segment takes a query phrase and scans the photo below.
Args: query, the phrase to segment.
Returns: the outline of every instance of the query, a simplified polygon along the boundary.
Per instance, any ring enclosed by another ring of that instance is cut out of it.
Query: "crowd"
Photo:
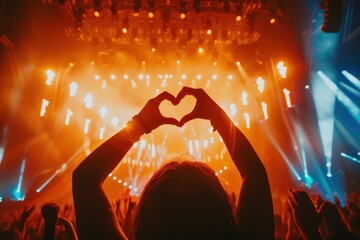
[[[334,204],[323,200],[320,195],[309,195],[304,191],[292,188],[287,195],[276,196],[271,193],[267,174],[264,166],[250,143],[245,136],[234,124],[227,115],[210,97],[204,90],[184,87],[176,97],[165,92],[148,101],[141,111],[120,131],[101,145],[83,160],[73,172],[72,185],[74,206],[67,204],[61,209],[57,204],[49,203],[42,206],[40,212],[35,211],[35,207],[25,208],[19,216],[10,216],[2,213],[1,222],[0,239],[167,239],[278,239],[344,239],[359,239],[360,194],[349,196],[345,207],[341,207],[339,199],[334,195]],[[147,134],[164,124],[172,124],[180,127],[193,119],[209,119],[214,129],[219,132],[242,179],[242,184],[236,197],[226,192],[212,169],[202,162],[183,160],[172,161],[164,165],[149,179],[138,200],[127,196],[111,203],[103,190],[102,185],[106,178],[120,162],[134,143],[138,141],[143,134]],[[180,120],[165,117],[160,113],[159,104],[166,99],[176,105],[189,94],[196,99],[195,109]]]
[[[29,209],[25,208],[22,212],[16,212],[12,211],[0,213],[0,240],[28,239],[39,240],[43,239],[72,240],[77,239],[76,228],[76,223],[73,206],[72,204],[65,204],[61,207],[53,203],[49,203],[42,206],[33,206]],[[338,198],[334,196],[334,204],[326,201],[318,194],[311,194],[310,198],[316,210],[323,218],[319,225],[318,230],[322,239],[360,239],[360,193],[353,193],[348,195],[347,201],[344,207],[341,206]],[[274,207],[275,233],[274,240],[291,240],[304,239],[301,234],[300,230],[297,226],[288,200],[288,196],[279,194],[273,197]],[[136,207],[139,200],[126,194],[112,203],[115,210],[118,222],[128,236],[132,235],[133,218]],[[55,222],[51,223],[55,226],[55,230],[51,236],[45,235],[46,221],[47,221],[46,212],[51,213],[51,209],[53,210]],[[309,215],[305,221],[311,221],[313,216]],[[235,202],[231,203],[235,206]],[[41,214],[44,213],[45,217]]]

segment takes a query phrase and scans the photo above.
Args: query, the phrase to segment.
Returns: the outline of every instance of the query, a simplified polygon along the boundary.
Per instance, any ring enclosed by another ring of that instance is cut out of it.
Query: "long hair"
[[[141,195],[135,216],[134,229],[134,236],[136,240],[149,239],[232,239],[236,238],[235,222],[232,208],[227,194],[213,171],[205,164],[200,162],[182,161],[173,161],[166,164],[157,171],[148,182]]]

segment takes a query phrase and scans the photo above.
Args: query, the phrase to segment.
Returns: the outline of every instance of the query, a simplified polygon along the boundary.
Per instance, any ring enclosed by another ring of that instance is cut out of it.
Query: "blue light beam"
[[[360,92],[360,80],[358,79],[354,76],[345,70],[344,69],[341,73],[354,85]]]
[[[345,158],[353,161],[360,164],[360,159],[356,158],[342,152],[340,155]]]

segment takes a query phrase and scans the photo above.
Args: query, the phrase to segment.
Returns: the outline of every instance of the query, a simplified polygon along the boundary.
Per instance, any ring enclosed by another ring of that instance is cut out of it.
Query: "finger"
[[[192,112],[188,114],[183,117],[182,118],[180,121],[180,126],[182,126],[187,123],[187,122],[192,120],[198,117],[196,115],[194,110],[193,112],[192,110]]]
[[[291,197],[288,197],[288,202],[290,206],[293,211],[295,210],[297,205],[296,204]]]
[[[298,204],[302,202],[301,200],[302,200],[299,194],[300,191],[295,189],[294,189],[290,192],[292,192],[292,197],[294,201]]]
[[[169,124],[173,125],[178,126],[180,125],[179,121],[174,118],[172,118],[164,117],[163,120],[164,124]]]
[[[196,95],[197,89],[191,88],[186,86],[184,87],[183,87],[176,97],[176,103],[178,104],[185,96],[190,95],[194,96],[196,99]]]
[[[175,97],[173,95],[166,91],[163,92],[156,97],[152,99],[154,103],[156,103],[158,105],[164,100],[168,100],[173,103],[175,102]]]
[[[302,191],[299,191],[298,194],[299,197],[303,203],[308,205],[310,206],[314,206],[312,201],[311,200],[309,196],[306,192]]]
[[[297,206],[298,201],[297,197],[297,193],[296,190],[292,189],[290,190],[289,191],[289,198],[294,204],[295,202]]]

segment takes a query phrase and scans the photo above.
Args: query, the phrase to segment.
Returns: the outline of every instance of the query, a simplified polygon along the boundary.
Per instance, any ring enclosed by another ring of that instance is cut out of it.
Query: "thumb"
[[[195,113],[194,111],[188,114],[183,117],[182,118],[180,121],[180,126],[182,126],[187,123],[187,122],[192,120],[196,118],[197,118]]]

